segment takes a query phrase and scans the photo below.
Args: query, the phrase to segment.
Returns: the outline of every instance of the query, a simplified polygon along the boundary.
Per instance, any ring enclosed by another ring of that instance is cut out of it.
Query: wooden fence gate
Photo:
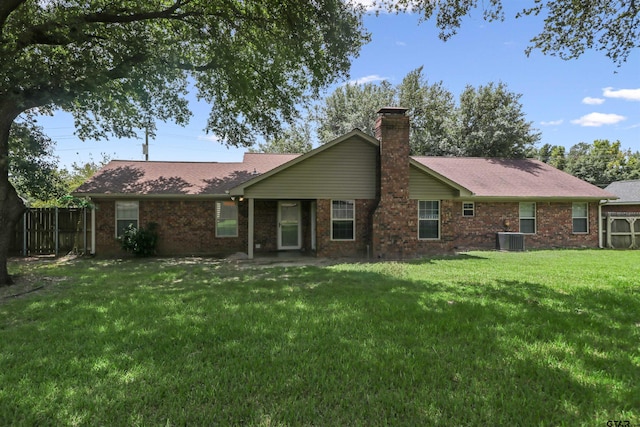
[[[11,246],[11,252],[15,255],[53,255],[66,254],[70,252],[81,253],[88,253],[91,242],[90,216],[91,212],[88,208],[30,208],[24,214],[16,229],[15,238]]]

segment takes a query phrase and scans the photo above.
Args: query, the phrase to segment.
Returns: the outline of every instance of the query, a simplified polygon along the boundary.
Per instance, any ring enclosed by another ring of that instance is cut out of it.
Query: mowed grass
[[[46,286],[34,293],[0,299],[0,425],[365,425],[574,425],[605,426],[609,420],[627,420],[631,425],[640,423],[640,251],[547,251],[520,253],[478,252],[406,263],[343,264],[324,267],[256,267],[203,260],[79,260],[67,262],[13,263],[9,267],[16,275],[35,275]]]

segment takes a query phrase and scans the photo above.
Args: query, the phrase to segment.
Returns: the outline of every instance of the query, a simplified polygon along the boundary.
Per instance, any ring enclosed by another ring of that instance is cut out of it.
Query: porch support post
[[[91,247],[90,252],[92,255],[95,254],[96,246],[96,231],[95,227],[96,221],[96,217],[95,206],[94,206],[90,208],[91,210]]]
[[[602,202],[601,202],[599,203],[598,204],[598,220],[597,218],[598,224],[598,246],[599,248],[603,248],[603,228],[602,207]]]
[[[248,259],[253,259],[254,257],[254,199],[249,197],[248,202],[248,252],[247,250]]]

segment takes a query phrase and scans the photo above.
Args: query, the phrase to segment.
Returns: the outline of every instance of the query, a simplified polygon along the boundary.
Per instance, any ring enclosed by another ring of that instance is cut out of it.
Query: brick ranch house
[[[384,108],[379,111],[375,139],[357,129],[303,155],[245,154],[242,163],[225,163],[112,161],[76,190],[75,196],[90,198],[95,205],[92,216],[92,252],[105,255],[119,254],[120,250],[117,238],[127,225],[144,226],[151,222],[157,223],[159,235],[158,253],[162,255],[222,255],[243,251],[252,259],[255,254],[286,250],[302,251],[322,257],[369,257],[379,259],[400,259],[472,249],[494,249],[498,232],[524,233],[527,248],[599,247],[600,201],[616,198],[601,189],[536,160],[524,159],[417,157],[409,155],[409,119],[402,108]]]

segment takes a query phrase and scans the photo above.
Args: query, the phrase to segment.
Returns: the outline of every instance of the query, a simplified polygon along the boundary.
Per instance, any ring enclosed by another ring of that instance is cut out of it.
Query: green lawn
[[[545,251],[521,253],[477,252],[410,263],[345,264],[324,267],[255,267],[204,260],[88,260],[12,263],[9,270],[23,278],[33,274],[40,289],[15,298],[5,287],[0,295],[0,425],[365,425],[575,425],[606,426],[610,419],[640,424],[640,251]]]

